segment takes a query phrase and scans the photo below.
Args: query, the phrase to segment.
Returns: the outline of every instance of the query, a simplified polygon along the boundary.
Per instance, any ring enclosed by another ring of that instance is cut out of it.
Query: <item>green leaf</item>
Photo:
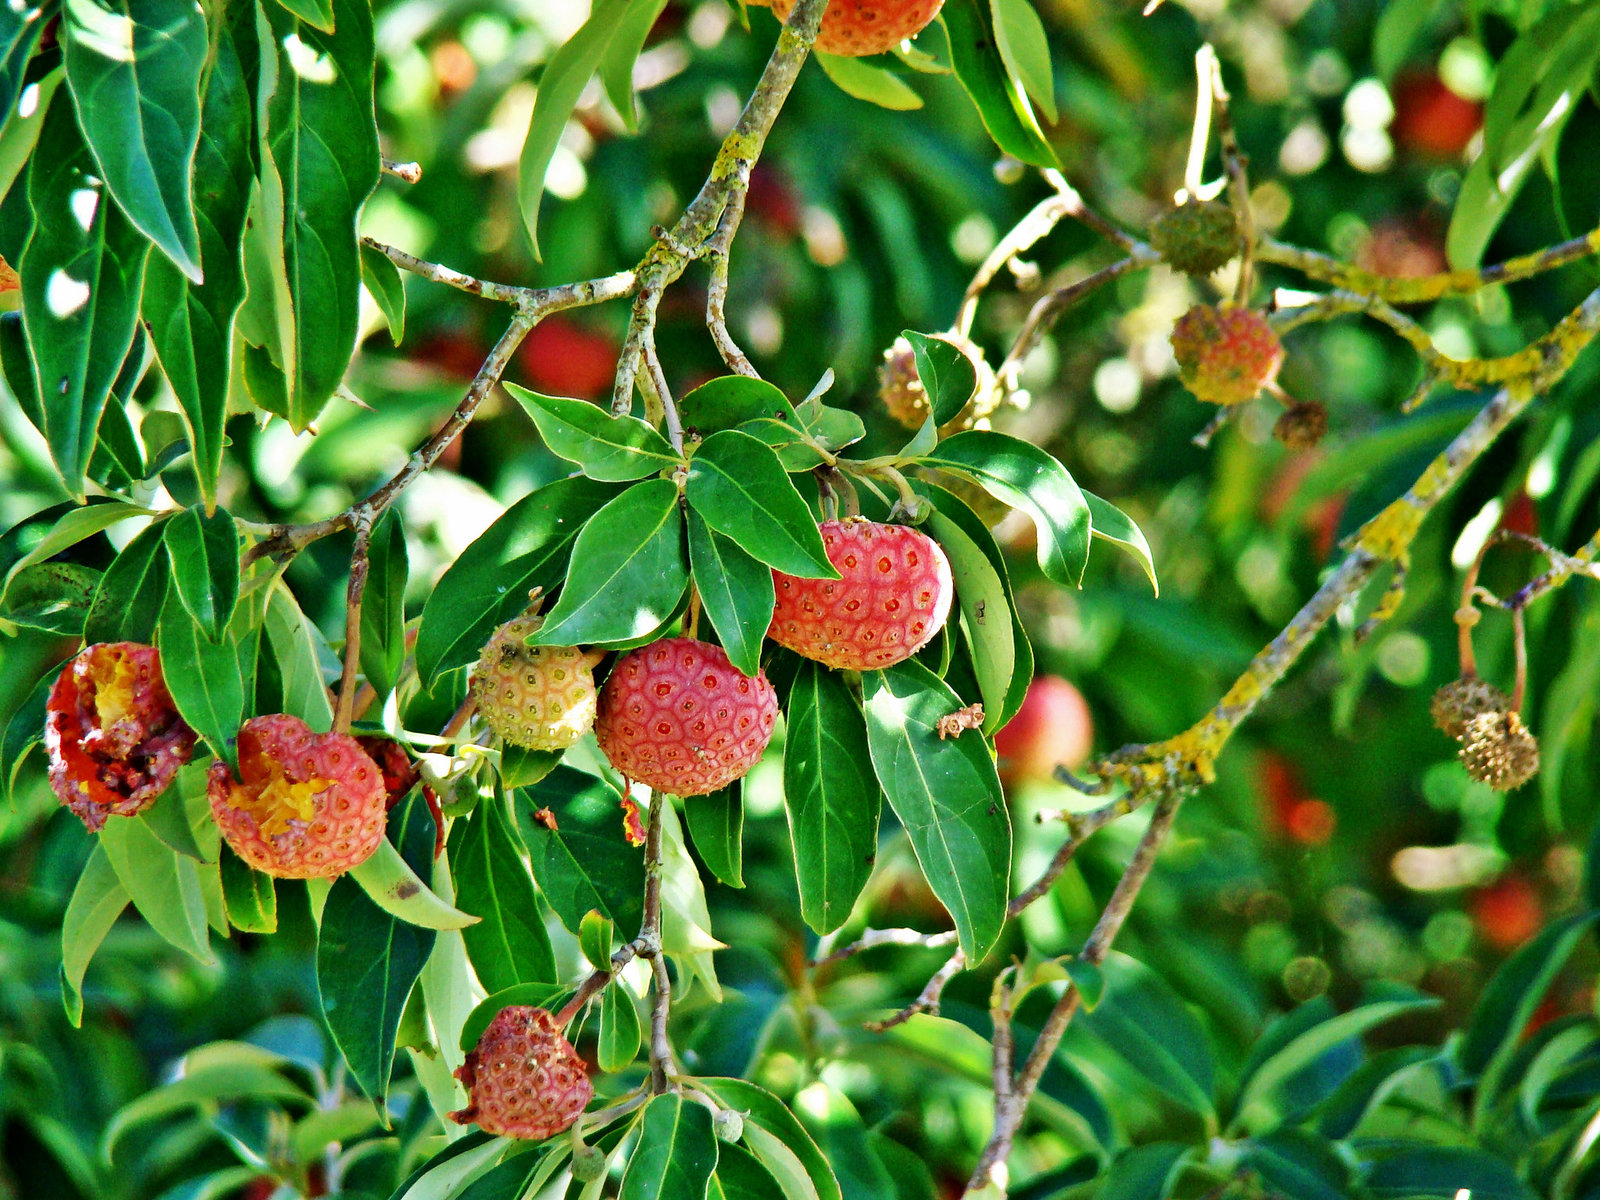
[[[719,791],[684,798],[684,815],[690,837],[706,866],[718,880],[731,887],[743,887],[742,866],[742,836],[744,820],[743,781],[738,779]]]
[[[426,885],[408,857],[403,857],[390,840],[381,841],[373,855],[350,870],[348,875],[378,908],[404,922],[432,930],[452,930],[465,928],[479,919],[459,910]],[[424,803],[420,788],[414,791],[407,803]],[[424,863],[431,862],[431,853]],[[391,813],[391,829],[394,823]]]
[[[536,893],[500,797],[496,796],[480,802],[453,847],[452,874],[457,881],[456,907],[482,919],[463,931],[467,954],[480,981],[490,993],[526,982],[556,982],[558,977],[550,941],[543,924]]]
[[[597,1044],[597,1064],[602,1072],[615,1073],[626,1069],[637,1058],[642,1042],[641,1023],[635,998],[625,982],[619,978],[614,980],[602,991]]]
[[[87,643],[122,641],[153,642],[157,622],[165,600],[169,569],[162,526],[151,525],[127,544],[102,576],[87,616],[83,637]]]
[[[688,569],[678,488],[666,479],[639,482],[595,513],[575,539],[571,566],[559,599],[529,643],[560,645],[619,643],[651,633],[670,617],[688,586]]]
[[[775,599],[775,586],[771,569],[744,552],[734,541],[711,529],[697,510],[690,509],[687,515],[688,540],[691,570],[705,613],[735,668],[752,677],[759,669],[762,644],[771,621]]]
[[[546,1008],[553,1012],[559,1010],[572,993],[571,989],[558,984],[529,983],[519,985],[490,995],[475,1007],[464,1022],[459,1043],[462,1053],[469,1053],[476,1045],[495,1016],[505,1007],[523,1005]]]
[[[210,518],[197,506],[176,515],[165,523],[165,541],[171,563],[174,591],[180,602],[213,643],[221,643],[237,602],[240,579],[240,549],[238,529],[233,518],[224,508]]]
[[[783,1187],[788,1200],[798,1200],[789,1171],[783,1169],[787,1163],[798,1167],[809,1180],[819,1200],[842,1200],[839,1184],[827,1159],[793,1113],[776,1097],[759,1086],[744,1080],[718,1077],[696,1079],[696,1088],[710,1094],[725,1107],[743,1114],[745,1122],[745,1143]]]
[[[201,494],[207,509],[215,507],[224,447],[234,323],[246,291],[241,246],[254,176],[254,105],[244,64],[258,61],[254,5],[238,4],[217,35],[200,117],[200,137],[194,160],[194,201],[204,282],[196,285],[166,257],[153,256],[147,269],[141,308],[157,354],[183,414]]]
[[[600,63],[600,75],[608,97],[622,119],[625,127],[631,134],[638,131],[638,116],[632,78],[635,63],[654,24],[666,7],[668,0],[637,0],[628,6],[621,18]]]
[[[803,920],[820,935],[834,931],[846,922],[872,871],[876,855],[881,795],[877,780],[871,775],[866,721],[841,675],[809,661],[803,663],[792,684],[786,708],[788,727],[783,761],[785,810],[788,818]]]
[[[996,943],[1007,915],[1012,830],[994,764],[982,736],[968,734],[947,739],[939,737],[938,720],[962,707],[961,699],[941,680],[914,658],[881,671],[863,673],[863,697],[871,759],[878,781],[906,832],[929,884],[953,917],[968,964],[976,966]]]
[[[206,767],[191,763],[182,768],[173,783],[155,799],[153,803],[132,819],[143,822],[154,835],[172,850],[199,863],[216,863],[221,842],[220,833],[211,815],[207,794]]]
[[[645,1109],[638,1142],[630,1158],[619,1190],[619,1200],[705,1200],[709,1182],[718,1160],[718,1148],[709,1107],[674,1093],[653,1098]]]
[[[323,908],[317,950],[317,981],[321,1007],[329,1030],[364,1093],[384,1112],[401,1011],[433,948],[435,932],[405,922],[379,909],[352,877],[336,879]],[[435,834],[433,821],[418,789],[390,815],[387,845],[397,845],[412,871],[426,871],[431,865]]]
[[[409,570],[405,534],[398,512],[392,507],[384,512],[373,528],[369,544],[369,572],[362,600],[360,658],[362,672],[381,698],[391,692],[399,678],[406,654],[405,637],[405,602]]]
[[[463,551],[430,592],[424,608],[415,649],[418,674],[427,687],[441,674],[475,660],[494,630],[527,607],[529,588],[551,588],[565,573],[573,542],[589,517],[621,492],[617,487],[579,477],[553,482],[516,502]]]
[[[82,1015],[82,984],[89,962],[130,901],[129,893],[121,883],[104,846],[96,843],[80,875],[62,920],[62,953],[61,976],[64,1000],[71,1023],[78,1028]]]
[[[1375,69],[1382,80],[1389,82],[1409,58],[1416,45],[1437,12],[1442,7],[1441,0],[1392,0],[1379,13],[1373,27],[1371,51]]]
[[[921,463],[968,477],[1002,502],[1027,512],[1038,530],[1038,559],[1042,572],[1053,582],[1079,587],[1087,561],[1091,528],[1090,509],[1081,491],[1063,466],[1048,453],[1019,439],[998,432],[970,430],[944,440]]]
[[[564,752],[535,750],[506,743],[501,748],[499,773],[502,785],[508,789],[526,786],[539,782],[561,762]]]
[[[403,277],[398,267],[382,252],[363,243],[360,247],[361,268],[363,284],[384,316],[394,345],[399,346],[404,337],[406,302]]]
[[[565,927],[576,935],[587,912],[597,910],[620,928],[635,929],[642,923],[643,855],[623,839],[620,797],[598,777],[561,765],[537,785],[517,790],[517,821],[541,892]],[[534,817],[534,811],[550,807],[558,827],[552,830]]]
[[[1387,1095],[1400,1085],[1411,1070],[1425,1063],[1438,1062],[1439,1050],[1430,1046],[1410,1046],[1384,1051],[1363,1063],[1340,1083],[1330,1096],[1318,1107],[1315,1126],[1320,1133],[1333,1140],[1344,1140],[1353,1134],[1367,1114],[1383,1102]]]
[[[759,418],[745,423],[739,428],[775,450],[786,471],[793,472],[811,469],[824,461],[815,448],[806,443],[801,436],[801,429],[826,450],[834,454],[865,437],[865,424],[858,415],[848,410],[826,406],[817,398],[794,407],[781,415]]]
[[[201,126],[200,88],[209,50],[205,15],[197,0],[65,0],[62,22],[66,72],[83,132],[110,192],[130,221],[196,284],[201,280],[201,252],[190,183]]]
[[[1013,618],[1006,585],[983,550],[955,521],[935,510],[928,519],[927,531],[936,539],[949,561],[984,709],[983,733],[991,735],[998,729],[1005,714],[1007,696],[1016,677],[1016,643],[1013,633]]]
[[[232,767],[236,765],[235,737],[243,718],[245,691],[236,645],[230,636],[219,645],[210,641],[204,631],[178,599],[175,588],[168,592],[159,622],[158,641],[164,677],[180,715],[209,744],[213,752]]]
[[[719,1147],[719,1159],[712,1186],[711,1196],[715,1198],[720,1191],[721,1200],[771,1200],[782,1191],[781,1185],[754,1154],[737,1144],[721,1143]]]
[[[578,465],[589,478],[609,482],[624,482],[640,479],[681,464],[681,458],[652,426],[631,415],[613,416],[608,410],[588,401],[547,396],[507,382],[506,389],[531,416],[550,451]]]
[[[684,429],[704,435],[734,427],[759,418],[786,419],[792,408],[782,390],[767,381],[739,375],[730,375],[712,379],[687,393],[677,405]]]
[[[585,86],[598,68],[629,7],[629,0],[595,0],[587,20],[550,58],[540,78],[529,128],[520,156],[518,179],[518,202],[536,259],[541,257],[537,233],[538,214],[546,173],[562,134]]]
[[[243,932],[270,934],[277,930],[277,910],[274,878],[248,866],[225,845],[220,856],[220,875],[229,923]]]
[[[205,905],[195,862],[169,848],[142,821],[113,817],[101,831],[98,842],[135,907],[157,933],[174,946],[203,963],[215,962],[210,949]]]
[[[274,582],[266,607],[264,625],[281,686],[283,712],[300,717],[313,731],[321,733],[332,729],[333,710],[319,660],[315,630],[281,579]]]
[[[889,110],[904,111],[920,109],[924,101],[898,74],[860,59],[813,51],[818,64],[832,81],[846,94]]]
[[[81,636],[90,607],[100,583],[101,573],[76,563],[51,561],[26,567],[12,579],[0,619],[20,627],[67,636],[75,640]]]
[[[0,127],[10,123],[26,80],[25,72],[54,6],[50,0],[40,0],[34,3],[0,7]]]
[[[977,387],[978,376],[976,367],[969,355],[947,337],[931,336],[905,329],[901,335],[911,344],[919,377],[929,401],[934,426],[942,426],[955,418],[971,400]]]
[[[23,702],[9,718],[5,726],[4,736],[0,743],[0,788],[9,804],[14,801],[14,792],[18,775],[29,750],[42,742],[49,694],[57,676],[53,673],[38,681]]]
[[[80,497],[104,406],[133,341],[142,279],[149,245],[108,196],[105,184],[73,120],[71,105],[51,105],[28,178],[28,199],[38,225],[19,258],[23,319],[43,405],[44,431],[52,458],[70,495]]]
[[[1057,119],[1053,72],[1049,45],[1043,23],[1029,0],[991,0],[991,12],[997,44],[1009,78],[1020,83],[1052,125]]]
[[[274,78],[263,78],[266,99],[262,192],[269,231],[281,249],[293,335],[283,347],[288,361],[280,362],[289,383],[288,419],[297,432],[306,428],[341,384],[356,343],[359,322],[360,260],[356,223],[361,206],[379,179],[379,157],[373,105],[374,54],[372,16],[367,0],[333,0],[334,31],[329,33],[269,5],[266,11],[276,52],[267,61]]]
[[[1209,1119],[1213,1114],[1214,1067],[1210,1047],[1199,1021],[1166,982],[1147,967],[1122,953],[1112,952],[1100,966],[1106,987],[1100,1004],[1079,1018],[1081,1024],[1104,1042],[1131,1067],[1165,1095]]]
[[[1091,521],[1091,534],[1120,547],[1135,558],[1149,580],[1155,594],[1159,596],[1159,588],[1151,550],[1142,532],[1134,522],[1112,504],[1089,492],[1081,492],[1088,507]]]
[[[198,1107],[215,1111],[215,1103],[221,1101],[281,1102],[285,1107],[311,1108],[315,1099],[271,1066],[259,1061],[243,1060],[187,1072],[175,1082],[146,1093],[118,1110],[106,1127],[101,1140],[102,1154],[108,1163],[113,1162],[116,1149],[126,1135],[142,1126],[158,1121],[169,1122],[174,1115]]]
[[[277,0],[285,9],[322,30],[331,32],[335,26],[334,0]]]
[[[1429,1147],[1404,1151],[1379,1161],[1370,1168],[1365,1180],[1368,1191],[1376,1200],[1424,1200],[1437,1197],[1441,1200],[1453,1200],[1464,1191],[1478,1200],[1533,1200],[1535,1193],[1522,1182],[1512,1165],[1500,1156],[1484,1151],[1459,1147]]]
[[[597,910],[593,910],[585,915],[579,927],[578,936],[580,951],[594,969],[609,969],[612,952],[612,946],[615,940],[615,925]]]
[[[862,1118],[848,1098],[825,1082],[819,1081],[808,1085],[795,1096],[793,1107],[802,1124],[815,1140],[839,1177],[841,1191],[853,1200],[895,1200],[894,1182],[872,1149]]]
[[[972,100],[990,136],[1002,151],[1021,161],[1048,168],[1060,168],[1056,155],[1041,131],[1020,85],[1007,74],[986,0],[951,0],[941,11],[949,37],[952,66],[960,84]]]
[[[1096,1193],[1097,1200],[1162,1200],[1169,1195],[1168,1184],[1178,1167],[1192,1153],[1189,1146],[1173,1142],[1157,1142],[1126,1149],[1117,1155]]]
[[[691,459],[685,492],[688,503],[712,529],[727,536],[749,555],[784,573],[809,578],[839,578],[827,558],[816,521],[773,451],[754,437],[733,429],[712,434],[699,447]]]

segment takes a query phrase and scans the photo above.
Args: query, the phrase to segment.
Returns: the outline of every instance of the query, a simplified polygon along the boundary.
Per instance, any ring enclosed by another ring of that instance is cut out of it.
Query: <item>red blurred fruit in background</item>
[[[1277,834],[1302,845],[1321,845],[1331,840],[1337,825],[1337,814],[1325,801],[1315,798],[1306,787],[1296,765],[1278,752],[1266,751],[1260,757],[1259,782],[1269,824]]]
[[[1374,223],[1369,233],[1362,241],[1356,253],[1357,265],[1372,273],[1389,277],[1416,278],[1445,272],[1448,268],[1443,232],[1436,222],[1424,216],[1385,217]]]
[[[776,236],[788,239],[798,235],[802,226],[801,201],[796,187],[782,168],[762,162],[753,167],[746,202],[746,213],[761,222]]]
[[[1541,929],[1544,922],[1544,909],[1537,890],[1526,877],[1515,872],[1508,872],[1493,884],[1477,891],[1471,896],[1470,911],[1476,929],[1485,942],[1500,951],[1509,951],[1521,945]]]
[[[470,379],[475,375],[487,357],[489,349],[474,333],[457,330],[447,330],[430,334],[411,350],[409,356],[412,361],[424,363],[456,376]]]
[[[524,341],[518,353],[518,364],[528,386],[543,393],[594,400],[611,390],[620,347],[609,335],[586,328],[559,314],[543,320]]]
[[[1454,159],[1460,156],[1483,123],[1483,105],[1461,97],[1430,71],[1405,72],[1395,83],[1391,94],[1396,114],[1390,130],[1394,139],[1402,150],[1423,158]]]
[[[1090,756],[1093,739],[1092,715],[1084,698],[1073,684],[1056,675],[1039,675],[1030,683],[1024,701],[1015,717],[995,734],[995,742],[1001,779],[1008,785],[1030,780],[1049,780],[1057,764],[1076,769]]]
[[[1519,489],[1513,496],[1507,505],[1499,523],[1503,531],[1535,537],[1539,535],[1539,518],[1537,505],[1525,490]]]

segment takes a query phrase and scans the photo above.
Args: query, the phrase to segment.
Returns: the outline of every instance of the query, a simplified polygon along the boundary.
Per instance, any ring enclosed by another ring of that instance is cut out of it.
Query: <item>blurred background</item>
[[[1600,525],[1599,357],[1592,353],[1486,457],[1420,534],[1401,612],[1359,646],[1351,638],[1377,594],[1344,614],[1221,756],[1217,783],[1191,802],[1120,943],[1188,1001],[1225,1076],[1239,1070],[1270,1016],[1320,995],[1343,1007],[1380,984],[1403,983],[1442,998],[1444,1007],[1383,1027],[1379,1041],[1435,1043],[1466,1018],[1492,970],[1551,919],[1580,910],[1600,769],[1592,733],[1600,687],[1600,587],[1578,581],[1531,609],[1528,719],[1545,755],[1538,779],[1507,795],[1470,780],[1426,712],[1431,691],[1457,675],[1453,622],[1462,570],[1496,527],[1520,529],[1571,551]],[[1065,315],[1023,365],[1027,408],[1001,411],[994,424],[1051,449],[1082,484],[1132,514],[1149,537],[1162,583],[1159,600],[1129,560],[1097,548],[1081,593],[1039,578],[1024,523],[1000,527],[1041,672],[1064,676],[1086,697],[1096,752],[1171,735],[1198,718],[1313,590],[1344,537],[1399,492],[1483,399],[1442,389],[1413,416],[1398,411],[1421,375],[1412,351],[1378,325],[1348,319],[1291,333],[1283,387],[1329,408],[1331,431],[1319,448],[1296,455],[1271,439],[1272,409],[1253,409],[1201,451],[1190,440],[1212,414],[1178,385],[1167,339],[1174,318],[1215,290],[1160,268],[1124,278]],[[1392,275],[1436,272],[1500,58],[1538,5],[1309,0],[1170,0],[1149,16],[1114,0],[1038,0],[1053,48],[1059,119],[1045,131],[1085,199],[1118,224],[1140,231],[1181,185],[1193,109],[1195,49],[1209,38],[1220,52],[1264,230]],[[421,183],[385,179],[367,207],[363,231],[428,259],[507,283],[560,283],[629,267],[693,194],[763,65],[778,26],[766,9],[750,9],[748,32],[727,0],[671,0],[637,66],[643,133],[632,137],[593,83],[551,164],[536,263],[516,209],[515,166],[541,66],[587,13],[574,0],[378,0],[379,116],[386,156],[422,164]],[[61,918],[91,841],[48,791],[39,754],[28,758],[0,831],[0,1197],[153,1197],[206,1170],[264,1154],[251,1125],[163,1119],[103,1157],[111,1116],[164,1080],[186,1050],[247,1034],[300,1056],[310,1090],[330,1086],[331,1054],[314,1024],[313,926],[299,885],[280,887],[280,933],[215,942],[215,962],[195,963],[126,915],[87,972],[83,1029],[66,1024],[58,981]],[[877,366],[899,330],[947,328],[975,265],[1047,189],[1033,172],[1002,161],[952,76],[908,71],[891,61],[923,106],[893,113],[845,95],[815,66],[806,67],[758,166],[732,261],[730,328],[762,373],[796,397],[834,370],[833,402],[862,413],[873,452],[905,437],[877,405]],[[746,891],[708,885],[727,1005],[686,1005],[681,1043],[697,1073],[757,1073],[780,1093],[821,1077],[944,1185],[962,1179],[989,1126],[983,1080],[932,1067],[929,1048],[862,1034],[859,1017],[913,997],[943,953],[881,949],[801,984],[815,940],[800,921],[775,754],[746,788]],[[299,521],[331,515],[388,475],[452,408],[508,317],[505,309],[408,277],[405,340],[395,347],[375,307],[349,386],[370,408],[334,401],[314,437],[236,417],[222,493],[239,517]],[[414,617],[437,575],[508,503],[570,469],[543,449],[526,414],[500,395],[404,501]],[[1600,223],[1600,116],[1591,73],[1483,258],[1492,262],[1582,233]],[[1411,310],[1454,357],[1504,355],[1537,336],[1600,282],[1592,260],[1539,280]],[[609,393],[626,305],[550,317],[525,343],[505,378],[543,392],[592,398]],[[1038,292],[1112,261],[1107,245],[1068,221],[1025,256],[1035,269],[1000,277],[980,308],[973,336],[997,364]],[[1110,827],[1024,921],[1036,946],[1079,944],[1125,862],[1135,832]],[[0,525],[10,527],[60,499],[36,435],[8,395],[0,405]],[[657,343],[678,394],[722,371],[703,324],[705,278],[694,270],[664,301]],[[904,843],[890,829],[855,925],[944,927]],[[288,575],[302,605],[329,638],[340,638],[348,539],[329,538],[300,555]],[[0,642],[0,727],[70,643],[27,632]],[[1020,879],[1032,878],[1062,834],[1029,818],[1069,800],[1062,786],[1033,778],[1013,785]],[[1540,1019],[1593,1010],[1594,954],[1586,948],[1548,996]],[[1130,1142],[1168,1135],[1181,1113],[1129,1093],[1113,1117]],[[1510,689],[1510,622],[1490,614],[1477,631],[1480,671]],[[1506,595],[1544,567],[1524,550],[1494,551],[1482,581]],[[944,1013],[981,1029],[992,973],[952,982]],[[1071,1131],[1053,1130],[1024,1151],[1044,1163],[1066,1156]],[[151,419],[172,406],[151,378],[136,399]],[[244,1173],[216,1195],[270,1195]],[[1258,297],[1303,279],[1269,269]],[[167,490],[189,504],[193,485],[173,470]]]

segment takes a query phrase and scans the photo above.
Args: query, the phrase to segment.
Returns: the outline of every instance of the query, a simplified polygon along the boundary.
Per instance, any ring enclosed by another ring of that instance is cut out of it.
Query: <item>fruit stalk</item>
[[[652,788],[645,851],[646,873],[643,922],[639,941],[642,945],[640,952],[650,961],[655,985],[655,994],[651,1012],[650,1065],[650,1091],[658,1095],[670,1090],[673,1070],[672,1053],[667,1031],[671,1000],[671,987],[662,946],[661,929],[662,915],[661,898],[662,844],[663,807],[669,802],[665,792]]]

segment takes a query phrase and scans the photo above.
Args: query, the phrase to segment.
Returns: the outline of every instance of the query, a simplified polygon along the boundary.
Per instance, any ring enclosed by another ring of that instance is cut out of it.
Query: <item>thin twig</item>
[[[655,986],[655,996],[651,1011],[650,1062],[650,1090],[659,1095],[669,1090],[674,1069],[667,1027],[671,1001],[671,984],[662,947],[662,921],[661,888],[664,805],[669,802],[666,794],[658,789],[652,789],[645,852],[645,884],[643,921],[639,939],[640,953],[650,960]]]
[[[706,318],[709,331],[721,357],[731,371],[752,378],[760,378],[759,374],[728,331],[725,312],[732,240],[742,220],[748,189],[737,189],[730,198],[719,222],[717,230],[708,244],[705,255],[710,261],[710,276],[708,284]]]
[[[362,514],[357,517],[347,593],[345,642],[334,731],[343,734],[348,733],[352,722],[358,677],[361,640],[361,618],[364,593],[370,569],[370,540],[373,522],[370,515]]]
[[[1152,265],[1160,260],[1158,255],[1146,245],[1138,244],[1129,256],[1098,270],[1083,278],[1054,290],[1035,302],[1013,344],[997,371],[997,377],[1002,387],[1014,390],[1021,363],[1057,318],[1070,307],[1101,286],[1139,267]]]

